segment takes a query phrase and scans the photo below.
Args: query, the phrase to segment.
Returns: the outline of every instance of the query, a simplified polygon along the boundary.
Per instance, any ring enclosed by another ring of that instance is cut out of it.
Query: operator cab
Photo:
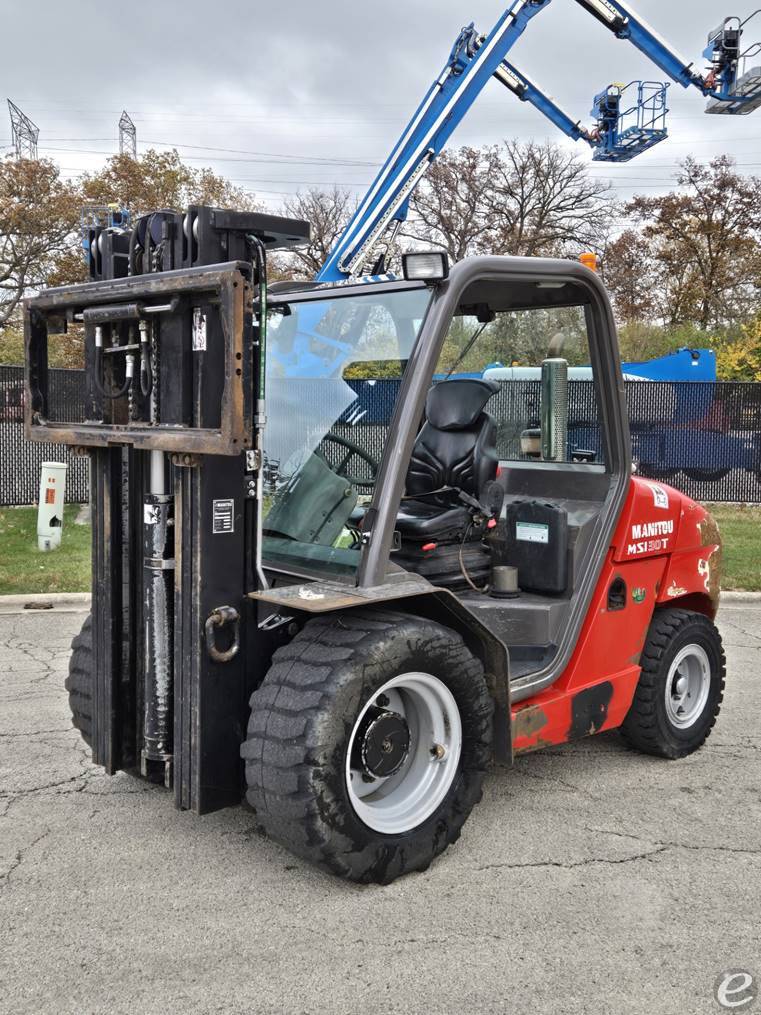
[[[590,274],[574,263],[489,258],[458,265],[448,283],[433,287],[410,282],[340,288],[326,287],[274,296],[269,349],[267,463],[271,495],[264,523],[264,555],[274,587],[293,584],[294,577],[335,578],[368,585],[367,561],[387,535],[383,583],[414,575],[453,596],[509,646],[512,681],[528,683],[558,664],[595,584],[626,484],[628,456],[615,337],[608,306]]]
[[[426,407],[426,421],[415,443],[406,482],[406,497],[397,520],[402,549],[392,557],[395,563],[451,590],[509,645],[514,681],[551,665],[569,623],[571,607],[592,561],[591,550],[614,485],[607,447],[599,387],[600,373],[590,341],[595,322],[590,295],[582,286],[533,282],[508,284],[482,280],[465,290],[446,335]],[[458,501],[463,492],[478,503]],[[451,488],[441,496],[434,491],[442,486]],[[470,440],[465,446],[461,427]]]

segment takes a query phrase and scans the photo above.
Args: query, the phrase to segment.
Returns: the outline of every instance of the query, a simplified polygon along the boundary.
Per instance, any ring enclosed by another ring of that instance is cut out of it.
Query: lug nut
[[[441,761],[446,757],[447,751],[446,747],[440,744],[435,744],[431,750],[431,754],[434,760]]]

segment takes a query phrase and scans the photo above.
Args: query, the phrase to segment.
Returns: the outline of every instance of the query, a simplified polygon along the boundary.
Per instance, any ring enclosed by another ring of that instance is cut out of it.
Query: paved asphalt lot
[[[425,874],[411,876],[386,889],[353,887],[317,872],[256,835],[251,815],[240,809],[201,819],[175,812],[166,793],[123,776],[110,780],[91,766],[85,746],[70,728],[63,682],[70,640],[83,618],[74,612],[0,617],[0,1012],[256,1013],[560,1013],[687,1015],[720,1011],[713,999],[713,982],[724,969],[742,967],[761,972],[761,609],[732,605],[720,617],[729,655],[730,680],[724,714],[708,748],[684,763],[670,764],[628,753],[615,734],[522,759],[512,772],[496,771],[460,842]]]

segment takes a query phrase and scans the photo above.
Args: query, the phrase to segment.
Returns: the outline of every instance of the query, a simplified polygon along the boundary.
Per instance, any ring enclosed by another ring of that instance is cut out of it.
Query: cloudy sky
[[[295,0],[265,3],[260,0],[135,0],[119,3],[108,0],[0,0],[0,17],[6,42],[0,67],[0,100],[10,96],[41,127],[40,154],[58,161],[67,176],[98,167],[116,148],[118,116],[125,107],[136,122],[140,147],[176,147],[193,166],[210,165],[275,209],[285,194],[312,185],[339,183],[360,190],[367,185],[446,59],[461,26],[472,21],[487,33],[508,5],[496,0],[385,0],[381,3]],[[511,54],[511,60],[577,116],[587,118],[594,95],[610,82],[660,75],[634,48],[614,38],[572,0],[553,0]],[[754,117],[706,117],[700,93],[671,87],[672,138],[631,165],[593,167],[594,174],[610,181],[623,198],[635,190],[652,193],[668,187],[678,161],[688,154],[706,158],[725,151],[734,155],[745,173],[761,172],[761,111]],[[547,121],[492,81],[452,142],[477,145],[509,137],[564,140]],[[757,6],[750,0],[731,0],[741,8],[726,9],[714,0],[637,0],[637,9],[688,58],[700,61],[709,30],[728,14],[747,15]],[[10,129],[4,108],[0,108],[0,147],[10,144]]]

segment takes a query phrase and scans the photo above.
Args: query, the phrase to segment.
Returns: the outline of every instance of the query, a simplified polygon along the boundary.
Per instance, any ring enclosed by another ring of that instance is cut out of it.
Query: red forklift
[[[666,485],[634,477],[616,331],[610,303],[598,275],[575,261],[480,256],[450,267],[442,254],[408,254],[402,278],[348,283],[267,284],[266,255],[307,239],[306,222],[195,207],[145,216],[97,263],[91,283],[47,291],[26,303],[26,422],[29,439],[71,445],[90,458],[93,526],[93,609],[74,647],[67,685],[74,720],[101,768],[164,785],[178,808],[202,815],[247,800],[264,832],[301,857],[352,881],[385,883],[427,866],[458,838],[493,761],[507,767],[518,755],[618,728],[633,748],[667,760],[683,758],[701,747],[715,723],[724,693],[725,661],[717,627],[721,550],[718,529],[706,510]],[[85,332],[87,403],[79,421],[55,420],[55,375],[47,369],[48,344],[74,324]],[[483,380],[483,369],[496,361],[541,367],[541,381]],[[585,448],[573,446],[571,423],[580,399],[596,433]],[[592,381],[569,381],[569,370],[591,363]]]

